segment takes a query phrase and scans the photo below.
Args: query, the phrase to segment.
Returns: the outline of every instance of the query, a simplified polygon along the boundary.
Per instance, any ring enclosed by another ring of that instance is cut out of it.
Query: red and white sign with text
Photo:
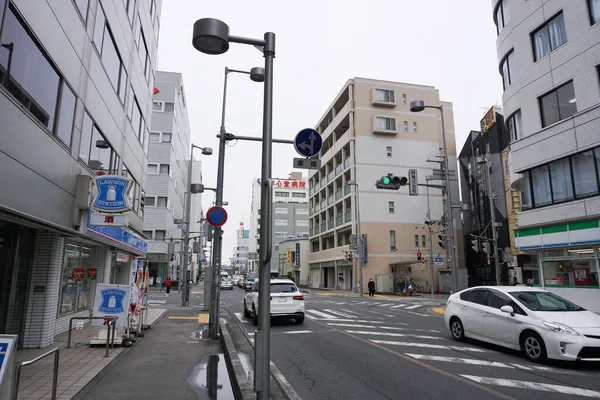
[[[279,179],[273,179],[272,184],[273,188],[278,189],[276,188],[297,189],[304,189],[304,190],[308,189],[308,186],[306,181],[291,180]]]

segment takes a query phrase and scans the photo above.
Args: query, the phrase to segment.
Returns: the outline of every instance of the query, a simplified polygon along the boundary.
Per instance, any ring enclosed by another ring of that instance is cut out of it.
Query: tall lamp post
[[[187,187],[185,203],[185,217],[186,228],[184,236],[184,251],[182,263],[183,277],[185,284],[185,288],[182,292],[182,306],[189,305],[189,294],[190,290],[189,286],[190,284],[188,276],[189,258],[189,241],[191,205],[191,194],[201,193],[203,190],[203,186],[199,184],[193,184],[192,180],[193,164],[194,160],[193,158],[194,148],[201,150],[203,155],[212,155],[212,149],[207,147],[201,147],[192,143],[191,148],[190,160],[188,166],[188,172]]]
[[[410,103],[410,112],[421,112],[426,108],[432,108],[440,111],[442,128],[443,150],[445,177],[446,194],[447,198],[446,213],[448,220],[448,230],[449,234],[448,239],[448,252],[450,261],[453,284],[453,292],[458,292],[458,281],[455,257],[455,251],[454,228],[453,224],[454,220],[452,214],[452,197],[450,181],[448,157],[444,119],[444,112],[443,105],[437,106],[426,105],[421,99]]]
[[[258,400],[266,400],[270,398],[270,267],[272,247],[271,225],[272,221],[272,192],[270,182],[272,170],[272,141],[273,75],[273,62],[275,55],[275,34],[271,32],[266,32],[262,40],[229,35],[229,26],[220,20],[209,18],[205,18],[195,21],[193,29],[193,45],[198,51],[208,54],[218,55],[227,52],[230,42],[245,44],[254,46],[262,52],[265,58],[264,79],[263,131],[262,142],[262,159],[261,178],[265,190],[261,190],[261,218],[262,222],[260,230],[261,243],[260,250],[259,290],[259,325],[255,337],[256,348],[255,365],[255,388]],[[216,324],[211,331],[211,338],[218,339],[218,316],[212,316],[214,325],[216,317]],[[225,135],[220,136],[220,148],[224,146]],[[217,206],[221,200],[217,191]],[[217,190],[222,192],[222,185],[218,185]],[[218,173],[222,177],[221,164]],[[214,282],[219,277],[212,277]],[[217,299],[213,295],[213,302]]]
[[[349,180],[346,185],[354,186],[356,187],[355,191],[356,195],[356,203],[357,235],[357,241],[359,264],[359,292],[361,297],[363,297],[363,253],[362,255],[363,248],[361,232],[360,227],[360,218],[359,195],[359,187],[355,180]]]

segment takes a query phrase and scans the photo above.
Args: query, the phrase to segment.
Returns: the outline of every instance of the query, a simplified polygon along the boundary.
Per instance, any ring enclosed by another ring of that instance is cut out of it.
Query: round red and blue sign
[[[226,211],[223,207],[219,206],[213,206],[207,211],[206,215],[206,219],[209,224],[214,227],[221,227],[226,223],[228,216]]]

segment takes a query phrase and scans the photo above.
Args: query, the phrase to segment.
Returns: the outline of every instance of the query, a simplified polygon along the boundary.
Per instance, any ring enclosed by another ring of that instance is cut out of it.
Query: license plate
[[[280,302],[287,302],[287,298],[283,297],[281,297],[280,300]]]

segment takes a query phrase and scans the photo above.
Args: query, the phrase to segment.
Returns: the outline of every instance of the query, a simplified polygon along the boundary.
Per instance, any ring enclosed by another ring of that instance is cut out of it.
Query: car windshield
[[[257,278],[257,274],[248,274],[247,276],[247,280],[255,280]]]
[[[515,292],[509,293],[514,297],[521,302],[524,306],[533,311],[561,312],[572,311],[585,311],[585,309],[559,296],[549,292],[527,291],[520,292]]]
[[[271,293],[293,293],[297,291],[295,284],[291,283],[271,283]]]

